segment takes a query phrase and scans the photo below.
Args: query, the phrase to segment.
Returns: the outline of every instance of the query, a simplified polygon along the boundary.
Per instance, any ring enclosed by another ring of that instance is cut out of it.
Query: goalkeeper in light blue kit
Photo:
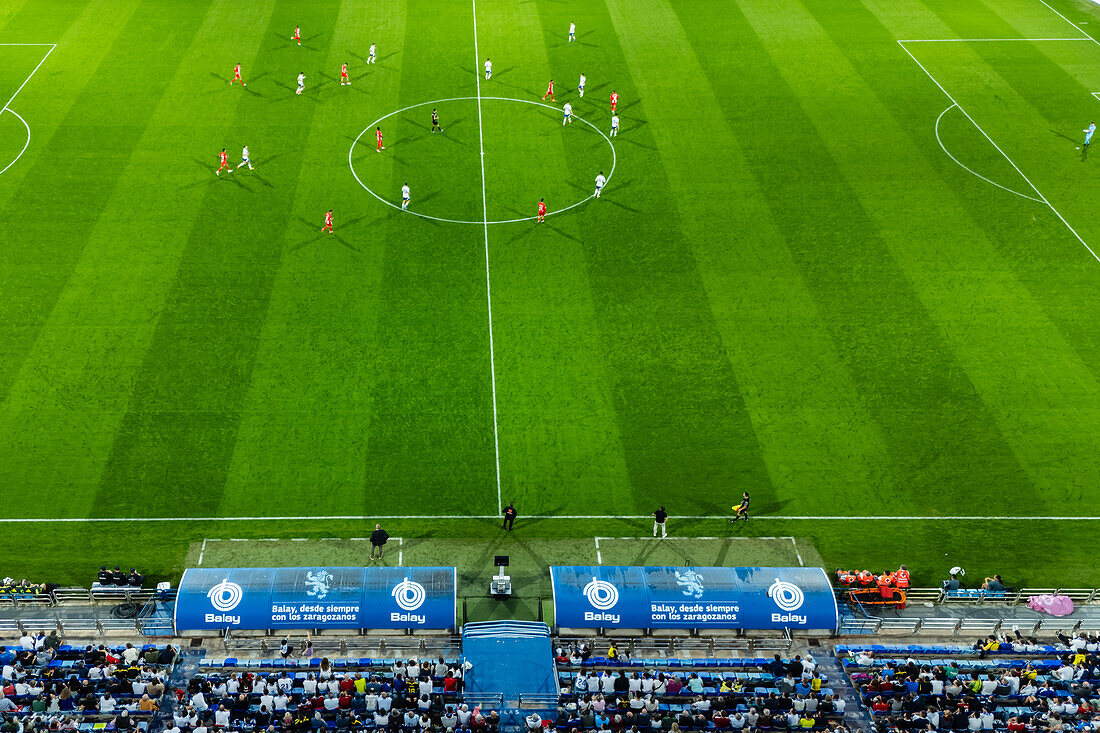
[[[1089,127],[1082,132],[1085,132],[1085,137],[1083,145],[1087,148],[1089,146],[1094,133],[1096,129],[1096,123],[1090,123]]]

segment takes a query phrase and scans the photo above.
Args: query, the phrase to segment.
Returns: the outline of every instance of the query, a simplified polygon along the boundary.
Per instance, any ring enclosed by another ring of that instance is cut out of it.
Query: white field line
[[[403,565],[403,538],[398,538],[399,554],[399,566]]]
[[[1046,7],[1057,15],[1068,24],[1074,28],[1078,32],[1083,34],[1087,39],[1092,41],[1098,45],[1100,44],[1097,40],[1090,35],[1085,33],[1075,24],[1051,6],[1044,0],[1038,0]]]
[[[0,107],[0,111],[8,110],[10,105],[48,58],[56,48],[56,44],[0,44],[6,46],[50,46],[50,48],[37,65],[2,107]]]
[[[43,57],[35,68],[3,106],[0,110],[0,115],[4,112],[9,112],[18,118],[22,123],[26,129],[26,141],[23,147],[17,156],[0,171],[0,176],[13,166],[22,156],[29,147],[31,140],[31,131],[29,125],[23,117],[9,107],[17,96],[56,48],[56,44],[12,44],[0,44],[0,46],[50,46],[50,48]]]
[[[674,540],[678,539],[689,540],[778,540],[791,540],[793,543],[795,538],[791,536],[783,536],[779,537],[771,536],[732,536],[728,537],[706,536],[697,537],[691,536],[671,536],[659,538],[640,536],[600,537],[596,537],[597,545],[600,540],[638,540],[651,539]]]
[[[984,181],[998,188],[1026,199],[1042,204],[1042,200],[1019,192],[1006,187],[991,180],[973,170],[961,162],[947,150],[940,137],[939,128],[941,120],[951,109],[955,109],[956,105],[952,104],[943,111],[937,119],[934,128],[936,139],[944,153],[961,168]]]
[[[476,0],[471,0],[475,53],[475,78],[477,93],[477,105],[479,133],[481,184],[483,203],[483,219],[488,319],[491,377],[493,408],[493,418],[496,482],[496,490],[498,502],[498,515],[502,509],[498,417],[495,372],[495,362],[493,332],[489,251],[489,222],[487,212],[487,205],[484,140],[482,118],[482,102],[480,89],[481,67],[480,55],[478,49]]]
[[[602,565],[602,557],[599,544],[601,538],[597,537],[595,538],[596,556],[598,565]]]
[[[377,119],[365,127],[354,140],[349,150],[348,160],[350,172],[364,190],[381,203],[403,213],[438,222],[458,224],[484,226],[484,219],[469,220],[435,216],[409,209],[401,209],[400,205],[384,198],[369,187],[359,177],[354,166],[354,151],[360,139],[386,119],[416,108],[457,101],[477,101],[477,96],[447,98],[418,103],[391,112]],[[611,150],[612,156],[611,167],[606,180],[611,182],[617,163],[617,153],[613,142],[599,127],[574,113],[574,119],[589,127],[603,138]],[[479,98],[483,101],[499,101],[523,103],[546,108],[560,114],[560,108],[533,100],[483,95]],[[594,198],[594,193],[565,207],[549,210],[547,216],[556,216],[581,206]],[[487,221],[489,225],[509,224],[537,220],[536,215],[509,219]]]
[[[455,521],[476,520],[500,520],[500,515],[355,515],[220,517],[90,517],[68,518],[0,518],[0,524],[54,524],[190,522],[204,522],[306,521],[429,520]],[[752,517],[752,522],[769,521],[958,521],[964,522],[995,521],[1030,522],[1034,521],[1091,522],[1100,521],[1100,516],[1023,516],[1001,515],[952,515],[930,516],[904,515],[781,515],[762,516],[757,514]],[[555,520],[650,520],[652,515],[524,515],[524,519]],[[729,515],[680,515],[678,519],[709,520],[729,520]]]
[[[1085,36],[1080,37],[1066,38],[959,38],[937,39],[901,39],[899,43],[929,43],[952,42],[1049,42],[1076,41],[1081,41],[1092,40],[1091,37]]]
[[[927,69],[909,50],[904,43],[899,41],[899,45],[944,94],[981,133],[1009,163],[1028,184],[1042,201],[1058,218],[1081,244],[1085,247],[1097,262],[1100,262],[1100,257],[1083,239],[1062,215],[1046,198],[1008,155],[1004,151],[984,130],[974,119],[936,79]]]
[[[342,538],[340,537],[324,537],[320,538],[204,538],[202,544],[197,562],[197,566],[202,566],[204,555],[207,549],[207,543],[227,541],[232,542],[277,542],[286,541],[297,542],[320,541],[369,541],[369,538],[361,537]],[[403,548],[403,537],[390,538],[396,539],[400,548]],[[402,565],[403,549],[399,549],[399,565]]]
[[[804,566],[803,559],[798,548],[796,539],[793,537],[789,537],[794,547],[796,556],[798,560],[799,566]]]

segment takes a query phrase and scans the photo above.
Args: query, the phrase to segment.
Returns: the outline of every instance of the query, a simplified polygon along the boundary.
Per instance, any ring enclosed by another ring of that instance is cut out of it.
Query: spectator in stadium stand
[[[374,561],[376,550],[378,553],[378,559],[382,559],[384,552],[384,547],[390,536],[381,528],[380,524],[376,524],[376,526],[370,537],[371,547],[372,545],[370,559]]]
[[[906,565],[902,564],[894,574],[894,579],[897,589],[906,590],[910,587],[910,577]]]
[[[282,641],[280,645],[280,655],[284,660],[290,657],[293,653],[293,648],[290,635],[288,634]]]
[[[950,592],[959,590],[961,585],[956,573],[951,573],[948,580],[942,581],[942,586],[944,590]]]
[[[999,574],[996,574],[992,577],[986,577],[984,582],[982,588],[991,592],[999,592],[1004,591],[1005,587]]]

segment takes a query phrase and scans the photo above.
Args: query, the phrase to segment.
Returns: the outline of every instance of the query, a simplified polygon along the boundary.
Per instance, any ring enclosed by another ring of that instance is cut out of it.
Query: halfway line
[[[489,225],[487,213],[487,200],[485,179],[484,146],[480,84],[480,55],[478,50],[476,12],[476,0],[472,0],[472,8],[475,54],[475,77],[477,92],[477,100],[482,194],[486,276],[487,300],[490,352],[491,381],[492,389],[496,487],[498,503],[498,516],[502,510],[499,439],[495,374],[495,363],[492,316],[489,252]]]

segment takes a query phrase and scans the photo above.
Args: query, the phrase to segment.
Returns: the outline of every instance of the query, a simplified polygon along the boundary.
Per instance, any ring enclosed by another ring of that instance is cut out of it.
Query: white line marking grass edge
[[[439,521],[500,520],[500,515],[346,515],[312,516],[210,517],[90,517],[68,518],[0,518],[0,524],[100,523],[217,522],[306,521],[435,520]],[[939,516],[841,515],[755,515],[751,521],[915,521],[1023,521],[1098,522],[1100,516],[1081,516],[943,515]],[[522,519],[555,520],[571,521],[576,520],[651,520],[653,515],[525,515]],[[729,520],[729,515],[680,515],[677,519],[704,520]]]

